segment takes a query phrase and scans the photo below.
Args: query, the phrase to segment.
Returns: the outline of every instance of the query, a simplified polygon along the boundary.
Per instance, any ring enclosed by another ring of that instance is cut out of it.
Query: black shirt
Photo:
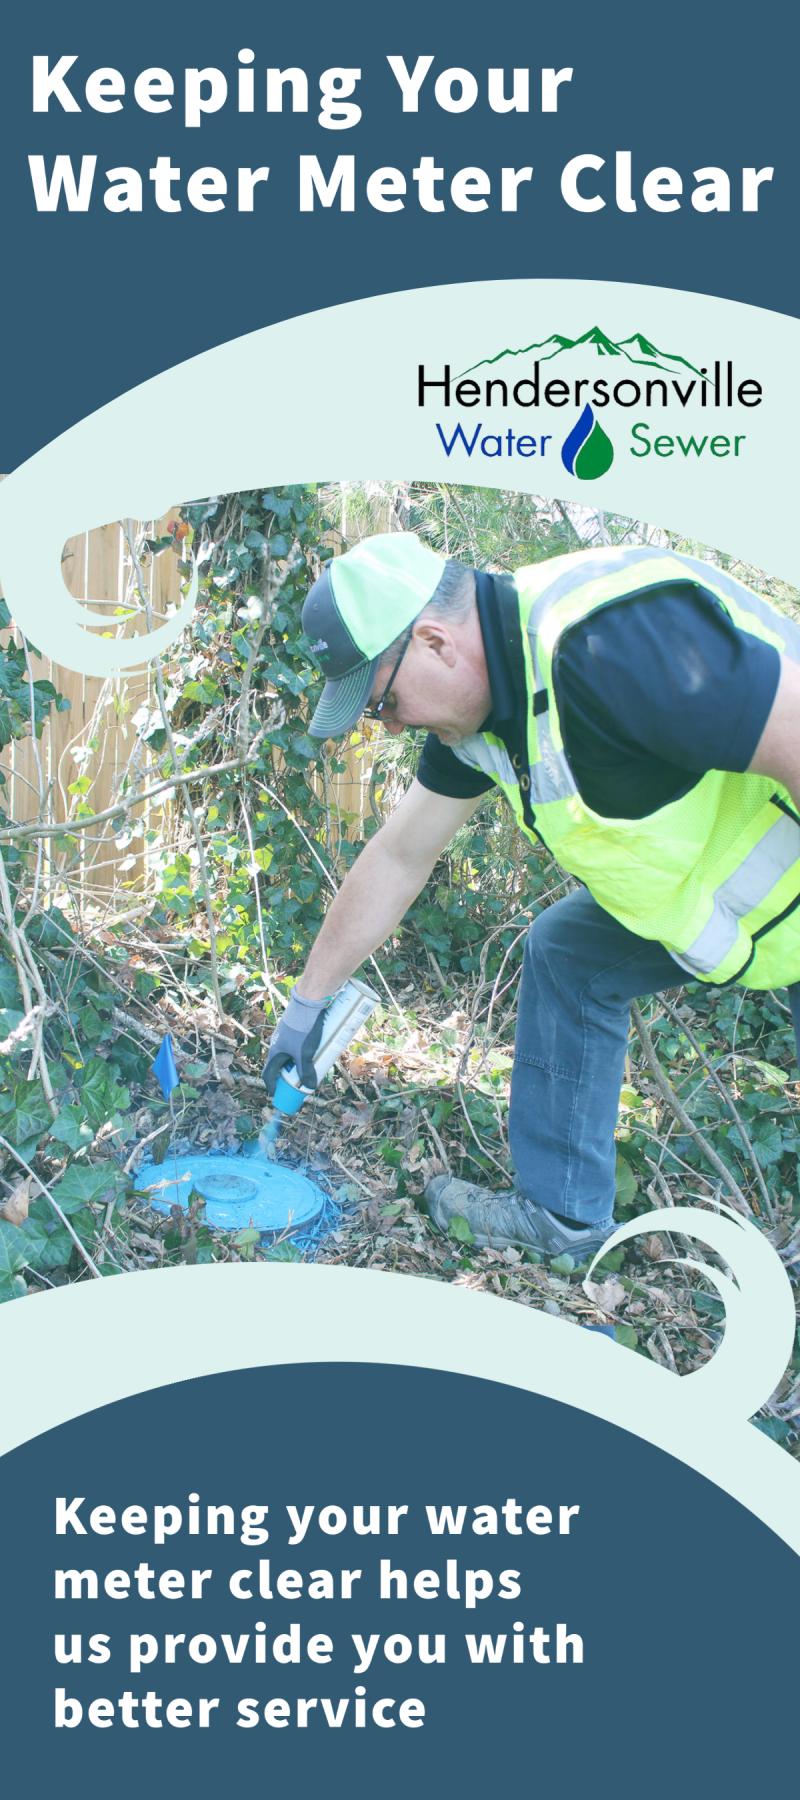
[[[710,769],[745,771],[751,762],[773,703],[780,673],[778,650],[735,626],[716,598],[700,585],[689,581],[652,588],[608,605],[568,628],[560,639],[554,660],[553,677],[566,754],[580,793],[586,804],[603,817],[639,818],[687,792]],[[492,712],[484,724],[527,764],[527,701],[518,626],[494,578],[477,575],[477,600],[492,695]],[[424,745],[416,777],[428,790],[453,797],[478,796],[493,786],[488,777],[464,764],[431,732]]]

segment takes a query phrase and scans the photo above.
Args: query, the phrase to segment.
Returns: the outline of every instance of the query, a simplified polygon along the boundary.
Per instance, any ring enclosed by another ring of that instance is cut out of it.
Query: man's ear
[[[415,627],[414,636],[419,642],[421,647],[435,654],[449,668],[454,667],[457,660],[457,653],[452,633],[446,625],[435,619],[423,619]]]

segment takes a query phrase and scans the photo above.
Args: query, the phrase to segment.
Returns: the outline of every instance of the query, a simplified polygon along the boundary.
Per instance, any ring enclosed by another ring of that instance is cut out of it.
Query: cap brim
[[[327,682],[308,728],[309,736],[322,739],[340,737],[352,729],[368,704],[370,694],[381,658],[379,657],[368,662],[362,663],[344,676]]]

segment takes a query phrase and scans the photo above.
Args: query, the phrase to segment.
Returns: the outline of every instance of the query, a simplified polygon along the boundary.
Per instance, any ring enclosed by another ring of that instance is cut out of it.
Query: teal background
[[[3,1518],[13,1521],[14,1550],[6,1565],[0,1685],[14,1700],[3,1731],[6,1766],[21,1769],[35,1756],[37,1790],[79,1786],[83,1796],[167,1796],[189,1787],[198,1800],[223,1792],[344,1790],[354,1796],[438,1794],[444,1787],[477,1800],[498,1782],[556,1792],[567,1800],[632,1785],[659,1800],[678,1793],[724,1792],[732,1798],[760,1789],[767,1764],[773,1795],[790,1779],[783,1725],[793,1714],[798,1558],[739,1505],[670,1457],[613,1426],[548,1399],[483,1381],[418,1369],[328,1364],[239,1371],[160,1389],[75,1420],[12,1453],[0,1465]],[[364,1597],[348,1602],[233,1602],[218,1577],[203,1602],[127,1600],[77,1604],[52,1600],[52,1567],[210,1567],[229,1573],[264,1556],[276,1567],[362,1567]],[[349,1631],[417,1634],[448,1629],[450,1640],[445,1666],[375,1664],[362,1680],[368,1695],[420,1696],[429,1714],[422,1730],[240,1730],[231,1722],[237,1697],[353,1692]],[[159,1550],[138,1537],[54,1537],[54,1496],[86,1495],[88,1505],[184,1501],[192,1490],[205,1502],[270,1502],[270,1542],[256,1549],[233,1539],[172,1538]],[[334,1637],[337,1651],[329,1667],[151,1667],[131,1678],[122,1647],[129,1631],[245,1632],[260,1618],[271,1635],[293,1620]],[[223,1696],[218,1721],[208,1731],[52,1729],[51,1694],[56,1685],[78,1698],[152,1688],[162,1694]],[[370,1574],[382,1554],[396,1567],[443,1569],[448,1555],[471,1567],[520,1569],[524,1594],[514,1601],[488,1600],[469,1613],[457,1602],[415,1598],[376,1605]],[[434,1538],[416,1523],[426,1502],[500,1505],[510,1495],[527,1504],[581,1504],[571,1536]],[[472,1667],[463,1648],[463,1632],[510,1631],[515,1619],[549,1627],[560,1619],[584,1638],[583,1665]],[[403,1502],[413,1515],[392,1540],[310,1534],[304,1545],[288,1548],[280,1511],[285,1503]],[[51,1656],[52,1633],[108,1630],[118,1651],[104,1667],[57,1666]]]
[[[66,9],[52,0],[6,13],[0,79],[0,161],[3,195],[4,369],[0,394],[0,470],[7,472],[73,422],[132,385],[237,335],[333,303],[425,285],[513,277],[607,279],[689,289],[796,313],[798,140],[795,126],[798,13],[780,0],[764,0],[742,34],[722,0],[701,7],[684,0],[658,10],[621,0],[604,9],[581,0],[564,9],[525,11],[505,0],[467,19],[455,0],[410,0],[396,16],[357,0],[343,12],[317,0],[282,10],[234,0],[224,8],[173,0],[169,7],[142,0],[134,16],[82,0]],[[242,117],[226,109],[188,132],[174,115],[148,116],[135,108],[110,117],[31,114],[31,56],[79,53],[78,72],[110,63],[131,77],[148,65],[216,64],[233,69],[240,46],[254,48],[257,66],[301,65],[312,75],[333,64],[359,66],[364,118],[352,131],[321,130],[314,116]],[[152,155],[169,153],[182,168],[271,164],[264,204],[252,215],[142,212],[118,217],[97,206],[85,215],[35,213],[27,154],[97,153],[99,170],[127,163],[146,169]],[[354,154],[360,173],[388,163],[409,172],[421,153],[435,156],[449,173],[462,166],[534,165],[535,177],[518,214],[423,214],[414,201],[395,215],[297,211],[296,167],[299,154],[317,154],[327,166],[340,153]],[[686,207],[672,215],[571,212],[559,197],[559,171],[570,157],[588,151],[610,158],[616,149],[631,149],[638,172],[668,163],[685,175],[707,164],[776,166],[758,214],[701,215]],[[404,115],[385,55],[434,53],[435,69],[462,64],[480,76],[487,66],[575,67],[556,115],[495,115],[483,102],[461,116],[442,113],[425,87],[418,115]]]

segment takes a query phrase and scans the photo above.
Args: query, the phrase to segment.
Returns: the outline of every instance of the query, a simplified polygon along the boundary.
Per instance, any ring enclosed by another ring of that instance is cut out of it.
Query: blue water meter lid
[[[187,1212],[192,1191],[204,1199],[207,1224],[216,1229],[239,1230],[251,1224],[261,1232],[276,1232],[307,1225],[318,1218],[325,1204],[325,1193],[300,1172],[258,1156],[207,1153],[192,1150],[169,1153],[163,1164],[143,1163],[136,1176],[137,1191],[146,1193],[150,1205],[165,1214],[176,1204]]]

